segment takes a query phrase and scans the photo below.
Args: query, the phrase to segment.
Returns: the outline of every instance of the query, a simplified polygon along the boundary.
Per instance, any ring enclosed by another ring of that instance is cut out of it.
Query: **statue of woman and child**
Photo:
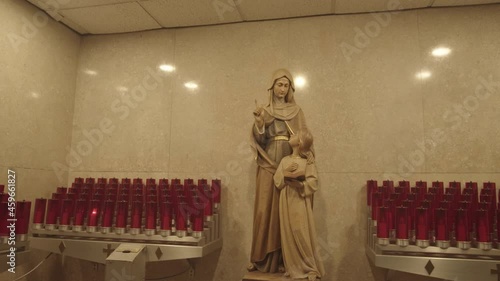
[[[256,105],[256,109],[253,113],[255,121],[252,131],[252,144],[257,156],[256,195],[254,208],[253,237],[251,252],[251,262],[247,269],[251,272],[255,270],[272,273],[281,272],[293,279],[319,280],[326,274],[317,250],[316,234],[312,210],[314,193],[318,188],[314,152],[312,148],[313,138],[307,128],[304,115],[301,109],[294,100],[294,83],[291,74],[286,70],[281,69],[275,72],[272,78],[272,84],[269,90],[269,103],[265,106]]]

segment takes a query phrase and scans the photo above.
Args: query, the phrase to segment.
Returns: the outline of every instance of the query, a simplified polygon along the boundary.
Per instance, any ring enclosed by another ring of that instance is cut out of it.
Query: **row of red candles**
[[[436,241],[450,241],[450,233],[454,233],[457,241],[471,241],[471,234],[477,234],[477,242],[491,242],[493,235],[495,221],[500,234],[500,208],[497,209],[496,198],[496,184],[491,182],[484,183],[478,200],[478,194],[477,183],[467,181],[465,189],[461,189],[461,182],[450,182],[448,188],[444,189],[444,182],[433,182],[432,187],[428,188],[426,182],[421,181],[416,183],[416,187],[410,188],[408,181],[400,181],[398,187],[394,187],[392,181],[384,181],[382,187],[378,187],[376,181],[370,180],[367,184],[367,202],[371,209],[371,219],[377,221],[377,238],[389,238],[390,230],[395,230],[397,239],[408,239],[410,230],[414,231],[417,240],[431,240],[430,233],[434,233]]]
[[[0,185],[0,237],[4,238],[11,236],[11,232],[9,226],[10,224],[15,222],[15,232],[17,238],[20,235],[24,235],[28,233],[30,216],[31,205],[31,201],[15,201],[15,208],[11,205],[9,209],[8,193],[4,193],[5,189],[5,185]]]
[[[109,179],[101,178],[96,181],[92,178],[76,178],[71,188],[58,188],[52,199],[48,199],[48,208],[46,199],[36,199],[33,223],[38,224],[66,226],[70,224],[74,226],[83,226],[86,217],[86,227],[111,227],[115,217],[114,228],[125,228],[129,219],[131,228],[151,230],[156,229],[157,219],[159,213],[160,230],[170,230],[171,222],[174,218],[176,230],[186,230],[187,219],[191,222],[193,231],[202,231],[204,218],[212,217],[214,204],[220,204],[220,191],[221,184],[220,180],[212,180],[211,187],[206,179],[200,179],[197,186],[192,179],[185,179],[183,184],[177,179],[173,179],[169,185],[168,179],[160,179],[157,186],[154,178],[146,180],[146,187],[142,183],[142,179],[122,179],[120,185],[117,178]]]

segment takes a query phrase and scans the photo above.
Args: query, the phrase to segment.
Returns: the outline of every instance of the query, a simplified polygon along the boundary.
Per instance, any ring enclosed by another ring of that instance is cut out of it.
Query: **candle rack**
[[[146,262],[163,262],[181,259],[187,259],[191,266],[190,275],[194,275],[195,260],[222,248],[222,240],[220,228],[220,197],[221,185],[220,180],[214,180],[210,186],[206,179],[198,180],[198,186],[190,179],[184,180],[184,185],[177,179],[171,180],[170,186],[167,179],[160,179],[158,186],[155,179],[147,179],[145,186],[142,179],[122,179],[120,185],[118,179],[85,179],[77,178],[70,188],[58,188],[51,199],[37,199],[30,241],[30,247],[106,265],[106,280],[116,279],[116,274],[125,274],[128,280],[144,280]]]
[[[396,239],[392,243],[391,231],[386,226],[390,201],[384,198],[391,198],[391,194],[384,189],[377,187],[376,181],[368,181],[367,195],[372,199],[368,200],[367,217],[367,243],[365,248],[366,254],[373,265],[386,269],[386,280],[391,280],[396,271],[409,273],[446,280],[463,281],[470,280],[493,281],[500,280],[500,246],[497,229],[491,226],[497,225],[496,214],[496,191],[494,183],[485,183],[481,192],[484,196],[477,202],[478,195],[477,184],[467,183],[465,188],[461,191],[459,182],[450,183],[450,190],[445,195],[442,183],[433,183],[433,187],[429,188],[434,195],[428,197],[425,185],[421,182],[417,182],[417,187],[411,192],[416,195],[392,196],[396,200],[400,200],[396,209]],[[403,194],[402,189],[396,186],[396,193]],[[466,197],[471,198],[469,202],[459,202]],[[417,231],[406,230],[408,225]],[[433,201],[425,200],[432,197],[437,199]],[[455,225],[448,231],[448,224]],[[399,232],[400,228],[404,230],[403,236]],[[476,194],[471,197],[467,194]],[[383,225],[379,225],[378,219]],[[402,238],[405,243],[401,243]]]

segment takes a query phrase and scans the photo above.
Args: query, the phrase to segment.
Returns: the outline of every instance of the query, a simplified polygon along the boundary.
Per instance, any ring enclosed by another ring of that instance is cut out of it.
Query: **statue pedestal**
[[[264,273],[257,271],[253,271],[246,274],[245,274],[242,280],[243,281],[291,281],[292,279],[283,276],[283,273]]]

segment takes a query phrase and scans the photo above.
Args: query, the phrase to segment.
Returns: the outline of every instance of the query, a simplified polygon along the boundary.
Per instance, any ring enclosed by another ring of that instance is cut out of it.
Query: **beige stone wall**
[[[255,99],[260,103],[266,102],[271,73],[277,68],[286,67],[296,76],[303,76],[308,83],[294,93],[314,136],[321,189],[315,198],[316,225],[327,274],[324,280],[383,280],[383,272],[370,265],[365,255],[366,179],[467,181],[500,181],[497,119],[500,114],[497,109],[500,101],[499,4],[474,7],[408,11],[395,14],[371,14],[319,17],[154,31],[128,34],[83,37],[77,70],[74,112],[59,121],[66,126],[59,137],[72,135],[70,154],[60,142],[54,151],[71,169],[68,182],[77,177],[207,178],[221,177],[223,181],[223,227],[224,245],[222,251],[201,260],[197,266],[196,280],[240,280],[249,257],[256,167],[248,147]],[[98,280],[103,277],[102,266],[94,272],[89,263],[70,260],[65,274],[75,280],[85,279],[81,271],[89,272]],[[184,265],[172,264],[170,270],[150,264],[150,279],[181,272]],[[440,45],[452,49],[448,57],[431,57],[431,51]],[[397,273],[393,280],[432,280],[427,278]],[[35,134],[44,143],[57,134],[52,131]],[[176,71],[168,73],[158,70],[160,64],[174,64]],[[33,149],[40,156],[37,161],[50,164],[43,150]],[[185,82],[196,82],[199,87],[193,90],[184,87]],[[66,107],[58,102],[48,114]],[[429,72],[429,78],[417,78],[418,72]],[[51,85],[59,87],[67,82],[57,81]],[[170,280],[186,280],[185,274]],[[70,52],[71,48],[67,47],[56,52]],[[54,178],[49,166],[44,171]],[[22,161],[33,162],[25,155]],[[33,185],[33,194],[40,194]],[[43,49],[55,53],[54,48]],[[16,61],[12,67],[21,67]],[[34,75],[43,75],[39,69]]]
[[[16,173],[16,200],[33,200],[38,197],[49,197],[54,187],[67,184],[67,171],[56,175],[53,170],[53,164],[57,162],[64,163],[66,154],[66,148],[70,149],[71,141],[76,74],[81,37],[70,29],[58,23],[26,1],[6,0],[0,2],[0,17],[2,21],[0,28],[0,145],[0,184],[7,184],[7,169],[13,169]],[[48,254],[33,249],[29,254],[18,254],[16,275],[9,273],[2,257],[0,280],[13,280],[31,269]],[[41,268],[33,273],[28,280],[56,280],[60,269],[58,262],[61,258],[51,257]]]

